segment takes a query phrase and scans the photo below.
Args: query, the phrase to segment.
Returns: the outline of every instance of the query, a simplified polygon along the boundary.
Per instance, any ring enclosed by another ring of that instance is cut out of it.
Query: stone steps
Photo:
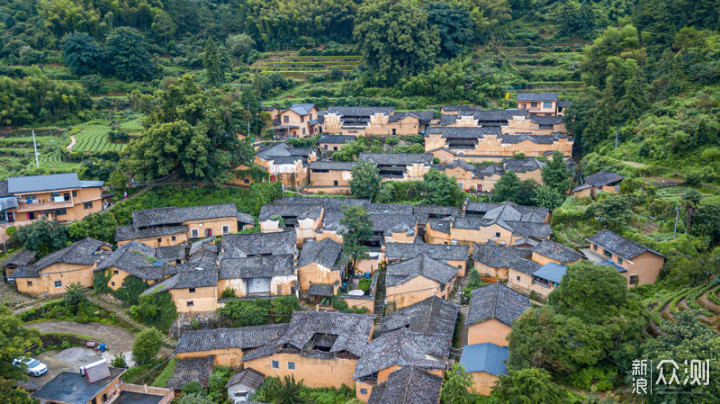
[[[142,330],[149,327],[133,319],[124,308],[114,303],[108,301],[100,297],[90,295],[88,298],[102,308],[116,315],[116,318],[122,322],[134,328]],[[163,334],[164,338],[163,340],[164,344],[170,347],[175,347],[179,341]]]

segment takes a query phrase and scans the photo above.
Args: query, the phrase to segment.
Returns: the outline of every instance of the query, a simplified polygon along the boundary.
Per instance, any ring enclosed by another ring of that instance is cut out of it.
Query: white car
[[[13,365],[23,367],[27,369],[29,375],[37,377],[41,376],[47,372],[47,366],[43,363],[33,358],[17,358],[13,360]]]

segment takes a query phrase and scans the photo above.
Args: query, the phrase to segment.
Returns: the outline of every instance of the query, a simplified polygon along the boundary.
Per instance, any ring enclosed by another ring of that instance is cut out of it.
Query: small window
[[[248,179],[244,179],[244,184],[249,184],[250,182],[250,180]]]
[[[121,287],[126,287],[126,282],[122,282],[121,285]]]
[[[285,123],[289,123],[289,117],[287,116],[285,116],[284,115],[283,120]]]
[[[396,135],[396,130],[394,127],[392,130],[392,135]]]
[[[539,105],[538,104],[537,102],[531,102],[531,108],[535,108]]]
[[[196,238],[200,237],[199,236],[199,230],[197,229],[192,229],[191,232],[191,237]]]
[[[56,215],[61,216],[67,215],[67,210],[64,208],[60,209],[55,210]]]
[[[501,233],[500,232],[496,232],[495,235],[495,237],[499,237],[497,238],[501,237]]]
[[[328,150],[328,145],[326,145],[328,144],[324,145],[324,149],[327,150]]]
[[[189,288],[188,291],[190,293],[195,293],[196,289],[194,288]]]
[[[115,275],[119,274],[119,270],[113,270],[113,274]]]
[[[337,151],[338,149],[338,147],[336,146],[332,148],[334,149],[332,150]]]
[[[603,253],[606,257],[611,258],[612,258],[612,253],[606,250],[605,249]]]
[[[620,257],[619,256],[617,260],[618,264],[622,264],[623,263],[623,259]]]
[[[594,251],[597,251],[598,248],[596,244],[595,246],[593,243],[592,247]]]
[[[92,209],[93,207],[93,203],[92,201],[90,202],[86,202],[82,205],[85,207],[83,208],[87,210],[88,209]]]
[[[62,281],[58,281],[60,280],[54,282],[54,286],[55,288],[59,288],[62,287]]]
[[[73,197],[77,197],[77,191],[72,191],[72,195]]]
[[[174,241],[175,241],[175,236],[170,237],[171,240]]]
[[[334,186],[338,186],[338,181],[336,180],[334,180],[333,183]]]
[[[295,363],[293,362],[288,362],[288,369],[291,370],[295,370]]]
[[[194,302],[192,301],[187,301],[187,307],[194,307]]]
[[[516,276],[517,281],[520,281],[521,280],[521,276]]]
[[[552,102],[543,102],[543,108],[548,109],[548,108],[552,108]]]
[[[629,279],[629,283],[632,285],[636,285],[640,282],[639,281],[638,275],[630,275]]]
[[[228,225],[224,225],[223,227],[222,225],[222,230],[223,234],[229,234],[230,232],[230,226]]]
[[[205,231],[205,235],[208,236],[208,237],[213,235],[213,232],[211,228],[207,228]]]
[[[273,360],[271,364],[272,368],[275,369],[279,369],[279,361],[275,361]]]
[[[162,239],[161,238],[157,238],[157,242],[160,243],[161,243]]]
[[[361,388],[360,390],[360,394],[365,395],[367,394],[367,389],[365,388]]]
[[[31,281],[27,281],[27,286],[29,286],[29,287],[33,285],[33,282]]]
[[[460,270],[462,269],[462,265],[458,265],[457,267],[459,271]]]
[[[113,282],[115,281],[111,282],[111,286],[115,287],[113,286],[115,286],[115,282]]]

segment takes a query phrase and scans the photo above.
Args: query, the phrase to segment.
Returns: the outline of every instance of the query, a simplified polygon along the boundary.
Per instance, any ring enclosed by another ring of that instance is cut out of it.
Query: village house
[[[553,262],[549,262],[533,272],[533,277],[532,290],[547,299],[548,295],[559,286],[567,270],[567,266]]]
[[[291,255],[297,258],[298,251],[296,247],[297,239],[294,231],[281,231],[283,232],[240,234],[233,234],[225,236],[221,242],[219,259],[248,257],[258,255]]]
[[[558,93],[518,93],[517,96],[518,107],[519,109],[528,111],[531,115],[540,116],[553,116],[557,115],[557,111]]]
[[[437,296],[432,296],[423,300],[399,309],[384,316],[380,325],[377,331],[378,336],[379,335],[401,329],[407,329],[414,332],[424,334],[442,334],[448,339],[452,339],[459,310],[459,306],[455,303],[449,302]]]
[[[374,135],[395,136],[416,135],[426,130],[433,120],[434,111],[419,111],[397,112],[391,107],[330,107],[324,115],[323,127],[324,132],[355,136]]]
[[[7,179],[7,196],[3,198],[2,211],[2,219],[8,222],[28,222],[44,217],[50,220],[67,223],[79,220],[93,213],[101,212],[106,206],[103,199],[103,181],[80,181],[76,173],[57,174],[13,177]],[[12,198],[16,198],[13,203]]]
[[[500,346],[490,343],[479,343],[481,344],[469,345],[464,347],[459,363],[462,365],[466,373],[470,374],[472,384],[469,389],[473,393],[487,396],[491,395],[492,389],[499,381],[499,376],[507,373],[506,364],[509,357],[509,350],[507,346]]]
[[[308,163],[317,160],[316,151],[312,148],[294,148],[286,143],[278,143],[271,146],[264,146],[257,150],[254,161],[254,163],[268,173],[270,182],[280,181],[284,186],[300,188],[306,185],[308,181]]]
[[[445,163],[460,159],[469,162],[484,162],[489,161],[500,162],[517,154],[522,153],[530,157],[548,156],[555,152],[561,152],[565,158],[571,158],[573,143],[572,139],[560,133],[540,134],[536,131],[519,133],[502,133],[503,128],[491,126],[468,127],[439,126],[441,127],[430,127],[425,135],[425,151]]]
[[[512,246],[503,246],[492,243],[479,243],[474,246],[473,256],[474,268],[483,276],[495,278],[499,280],[509,280],[509,269],[512,267],[523,267],[522,261],[529,262],[532,255],[531,249],[520,248]]]
[[[367,346],[373,331],[374,315],[328,312],[297,311],[292,314],[292,318],[286,333],[278,338],[254,350],[245,353],[242,361],[246,369],[253,369],[270,377],[294,376],[295,380],[302,381],[307,387],[330,387],[339,388],[344,384],[348,386],[354,386],[353,374],[359,358],[367,353]]]
[[[173,389],[176,393],[180,393],[183,386],[193,381],[197,381],[205,388],[209,388],[209,378],[212,373],[214,365],[214,359],[211,357],[194,357],[192,358],[178,359],[173,370],[173,374],[168,381],[166,387]]]
[[[390,242],[413,243],[417,234],[417,220],[414,214],[390,213],[371,213],[370,217],[372,222],[372,229],[374,233],[374,239],[370,241],[375,241],[377,248]],[[403,205],[410,209],[412,212],[412,205]],[[374,205],[370,205],[371,210]]]
[[[64,371],[57,375],[37,390],[31,394],[32,398],[42,404],[93,404],[108,403],[129,404],[133,403],[144,404],[167,404],[174,398],[175,394],[171,389],[136,385],[123,382],[120,378],[127,369],[110,367],[105,359],[99,361],[81,366],[79,373]]]
[[[352,178],[352,172],[355,162],[325,161],[314,161],[309,164],[309,186],[303,191],[311,193],[316,193],[321,191],[328,194],[350,194],[350,181]]]
[[[441,115],[453,115],[457,116],[466,115],[470,115],[475,112],[484,110],[482,106],[474,105],[445,105],[441,107]]]
[[[279,124],[273,128],[279,136],[286,138],[291,137],[299,138],[310,137],[322,132],[322,127],[318,119],[318,110],[315,105],[310,103],[300,104],[292,104],[288,109],[278,111]]]
[[[436,296],[446,300],[452,291],[453,283],[457,275],[457,269],[445,263],[435,260],[425,253],[409,260],[387,265],[386,284],[386,301],[397,309],[411,305],[432,296]]]
[[[98,260],[110,254],[112,248],[109,244],[88,237],[59,250],[47,255],[34,263],[18,267],[13,274],[19,292],[34,295],[60,295],[65,293],[69,285],[77,283],[85,287],[92,287],[94,278],[93,272]]]
[[[176,246],[162,247],[152,247],[136,241],[132,241],[121,246],[108,257],[101,261],[93,271],[97,273],[104,271],[108,277],[107,286],[111,289],[116,290],[125,286],[127,277],[132,276],[140,279],[147,284],[151,285],[175,275],[185,268],[182,264],[186,260],[185,252],[186,244],[181,244]]]
[[[479,166],[468,163],[463,160],[458,159],[446,164],[435,164],[431,167],[451,177],[456,179],[459,187],[467,192],[486,191],[492,190],[495,184],[500,178],[504,172],[502,165],[498,164],[492,164],[483,166]]]
[[[344,135],[322,134],[318,139],[318,146],[321,151],[328,151],[331,156],[332,152],[340,150],[345,144],[350,143],[356,140],[357,138],[356,136]]]
[[[447,368],[452,339],[443,334],[427,334],[417,333],[404,328],[383,334],[368,343],[362,356],[358,361],[354,373],[356,397],[366,403],[376,386],[387,381],[392,373],[406,367],[412,367],[423,370],[442,378]]]
[[[473,290],[468,307],[468,311],[465,320],[465,325],[467,329],[467,346],[484,343],[490,343],[500,346],[508,346],[507,337],[510,333],[513,321],[531,306],[529,298],[496,281],[492,284]]]
[[[321,241],[309,240],[303,244],[302,250],[298,262],[298,278],[301,291],[307,292],[312,285],[328,285],[331,289],[331,295],[335,295],[341,285],[347,264],[347,260],[342,253],[342,244],[330,239],[325,239]]]
[[[645,246],[618,235],[610,230],[603,230],[587,238],[591,248],[584,250],[589,259],[614,266],[620,272],[628,279],[628,286],[632,287],[655,282],[665,263],[665,256]]]
[[[8,280],[14,279],[12,275],[19,268],[30,264],[34,261],[36,257],[36,253],[32,251],[28,250],[22,250],[15,253],[9,257],[3,262],[2,266],[5,271],[5,275]]]
[[[133,240],[153,247],[170,246],[186,243],[190,239],[195,239],[217,235],[225,235],[238,232],[239,224],[244,224],[249,221],[254,224],[254,219],[245,214],[238,212],[235,203],[196,206],[180,208],[172,207],[132,211],[133,225],[120,226],[115,229],[115,240],[119,247]]]
[[[524,158],[507,158],[503,160],[502,165],[504,172],[514,172],[521,181],[528,180],[533,180],[540,185],[544,184],[542,177],[542,169],[546,164],[546,163],[533,157],[528,157]]]
[[[383,404],[387,403],[402,404],[435,404],[439,403],[440,397],[440,393],[443,381],[442,377],[427,372],[419,368],[407,366],[391,372],[387,380],[374,386],[372,392],[367,400],[367,404]]]
[[[379,170],[379,174],[382,180],[401,181],[419,181],[423,180],[424,174],[428,172],[433,161],[433,156],[429,154],[419,153],[360,153],[357,160],[371,162],[376,164]]]
[[[297,243],[302,244],[305,239],[314,239],[316,236],[316,232],[321,226],[323,214],[323,209],[322,205],[297,205],[277,203],[262,206],[259,216],[259,224],[263,233],[295,230],[297,237]]]
[[[431,221],[449,221],[453,218],[461,216],[462,212],[462,208],[451,206],[425,205],[418,205],[412,208],[417,219],[418,233],[416,242],[424,242],[426,238],[427,228]]]
[[[571,101],[558,101],[557,104],[557,111],[556,115],[559,116],[564,116],[565,114],[566,109],[571,106]]]
[[[419,256],[426,255],[435,260],[446,264],[457,269],[457,276],[461,277],[466,275],[466,266],[469,255],[469,246],[465,245],[449,245],[416,243],[387,243],[384,256],[388,263],[394,263],[409,260]]]
[[[520,109],[506,109],[504,110],[462,110],[456,113],[442,114],[439,122],[437,126],[442,127],[458,127],[463,128],[491,127],[500,128],[501,134],[524,134],[547,135],[557,134],[562,135],[567,134],[567,129],[562,116],[539,116],[531,114],[529,111]]]
[[[601,171],[585,177],[585,183],[576,187],[572,191],[572,195],[579,197],[589,197],[596,198],[598,194],[602,192],[613,193],[619,193],[619,185],[625,177],[615,172],[605,171]]]
[[[245,353],[278,338],[288,330],[288,323],[263,325],[234,328],[223,328],[189,331],[182,334],[174,351],[179,360],[209,357],[213,358],[213,366],[222,366],[237,368],[242,365],[241,361]]]
[[[257,255],[249,257],[231,258],[225,257],[220,261],[217,288],[219,297],[225,290],[231,290],[238,297],[278,296],[285,295],[297,295],[298,289],[298,280],[294,265],[294,255],[289,254],[285,255]]]
[[[190,313],[213,312],[217,310],[218,306],[217,300],[220,295],[218,292],[218,273],[216,263],[210,260],[204,259],[193,262],[189,267],[170,278],[157,285],[160,287],[154,290],[149,288],[146,292],[151,290],[157,292],[168,289],[178,313]]]
[[[540,265],[544,265],[550,262],[568,265],[576,263],[582,259],[582,254],[562,244],[549,240],[543,240],[540,244],[532,249],[532,260]]]
[[[232,404],[239,404],[248,402],[251,396],[263,383],[265,375],[253,369],[243,369],[233,374],[226,384],[225,387],[227,391],[228,399]]]

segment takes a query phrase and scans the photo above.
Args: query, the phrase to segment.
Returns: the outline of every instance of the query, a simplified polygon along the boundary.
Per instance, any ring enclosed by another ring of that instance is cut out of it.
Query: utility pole
[[[676,208],[676,216],[673,235],[673,240],[675,240],[677,228],[679,216],[680,208],[678,205]]]
[[[37,148],[34,130],[32,130],[32,134],[33,140],[34,149],[36,164],[36,168],[39,168],[39,162]]]
[[[618,143],[618,141],[619,129],[615,129],[615,151],[617,151]]]

